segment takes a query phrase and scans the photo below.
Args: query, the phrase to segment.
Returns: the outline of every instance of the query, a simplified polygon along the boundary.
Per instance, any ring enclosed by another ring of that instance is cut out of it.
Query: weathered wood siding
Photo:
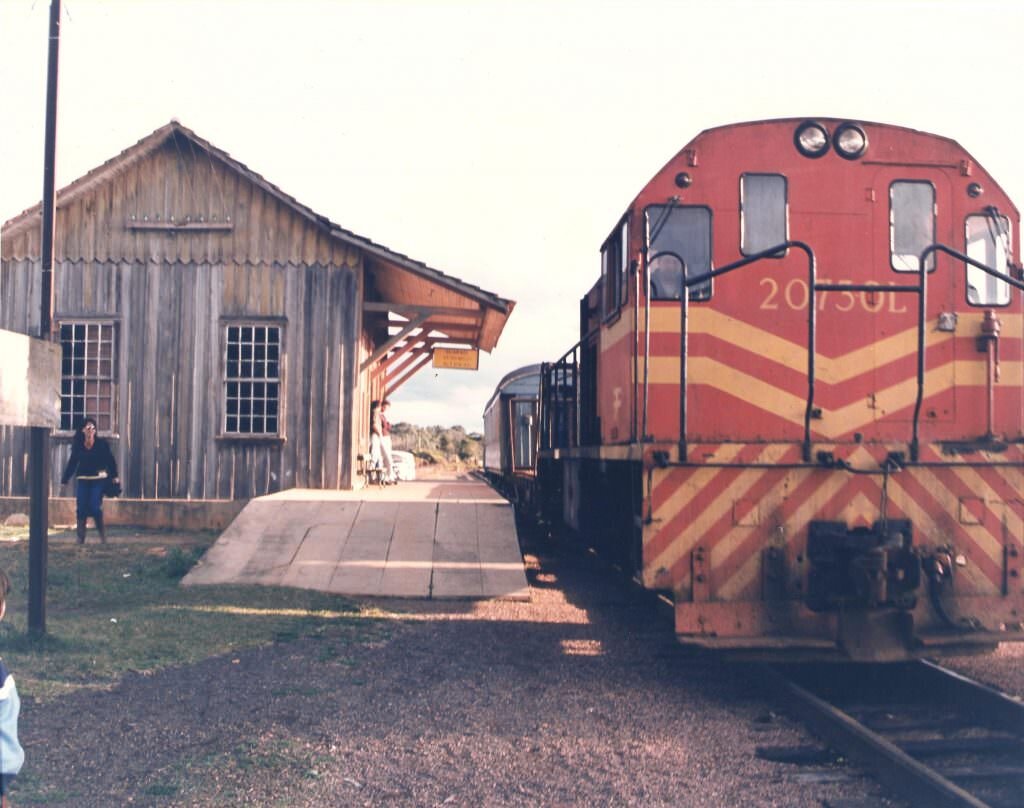
[[[126,164],[109,182],[101,182],[58,209],[55,275],[55,320],[93,317],[108,318],[116,323],[118,357],[115,448],[126,497],[219,499],[250,497],[291,487],[346,488],[352,485],[354,387],[356,383],[362,258],[356,250],[329,238],[321,227],[178,135],[144,159]],[[282,439],[238,439],[221,436],[224,326],[233,319],[265,318],[282,326]],[[39,297],[38,227],[16,226],[5,232],[0,280],[0,326],[25,333],[37,333]],[[28,430],[0,427],[0,495],[26,495]],[[233,229],[172,233],[131,229],[129,222],[157,218],[229,223]],[[57,485],[71,446],[68,436],[52,441],[53,483]]]

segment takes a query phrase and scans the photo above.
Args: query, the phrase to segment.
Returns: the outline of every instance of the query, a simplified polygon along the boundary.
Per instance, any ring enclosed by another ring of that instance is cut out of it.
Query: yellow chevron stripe
[[[930,510],[926,511],[899,483],[899,474],[890,478],[889,488],[890,500],[912,520],[917,543],[938,546],[949,543],[962,549],[962,541],[942,528],[941,521],[936,519]],[[998,594],[999,588],[975,565],[968,564],[967,568],[958,568],[956,575],[967,580],[963,590],[979,593]],[[945,520],[958,520],[958,501],[951,513],[944,507],[941,512]],[[991,558],[991,553],[977,541],[977,534],[965,526],[982,551]],[[935,481],[925,482],[922,476],[923,485],[936,485]],[[996,562],[1002,566],[1001,551]],[[915,469],[916,475],[921,469]]]
[[[993,525],[977,526],[963,526],[974,541],[991,560],[1001,567],[1004,562],[1003,554],[1002,531],[1003,525],[1009,526],[1009,521],[1017,522],[1019,527],[1019,519],[1013,515],[1012,508],[1002,501],[1002,497],[987,484],[974,468],[967,467],[954,467],[952,471],[972,494],[986,503],[986,507],[993,511],[1000,519],[1000,523],[993,532]],[[959,498],[944,488],[949,503],[948,507],[954,518],[959,518]],[[934,486],[938,486],[939,482],[935,479]],[[928,475],[934,479],[930,471]]]
[[[1005,524],[1007,533],[1019,544],[1024,538],[1024,525],[1021,518],[1017,513],[1017,509],[1013,507],[1010,503],[1006,503]],[[993,470],[1003,479],[1009,488],[1019,494],[1024,486],[1020,469],[1006,467]]]
[[[746,492],[757,483],[766,470],[748,468],[738,473],[730,484],[691,522],[685,527],[680,536],[672,540],[662,553],[648,564],[650,570],[668,569],[693,548],[710,531],[714,524],[728,513],[737,499],[741,499]],[[783,445],[773,445],[765,448],[759,456],[756,462],[769,463],[777,462],[790,447]],[[653,516],[660,521],[662,514],[662,509]],[[717,469],[715,473],[734,473]]]
[[[900,475],[890,478],[889,488],[890,500],[912,520],[917,543],[938,546],[947,542],[963,547],[961,542],[942,527],[943,523],[959,518],[956,511],[948,512],[944,507],[939,514],[935,514],[929,509],[927,510],[899,484]],[[977,565],[968,564],[967,568],[958,568],[957,575],[961,580],[961,591],[994,594],[998,593],[998,587],[983,574]],[[926,486],[930,483],[922,481]]]
[[[713,309],[698,308],[691,311],[690,334],[709,334],[742,348],[756,347],[756,352],[767,360],[799,372],[806,372],[807,348],[805,341],[795,342],[737,320]],[[837,384],[856,377],[868,369],[914,355],[917,349],[917,331],[915,327],[876,341],[839,356],[829,357],[819,352],[816,358],[816,376],[824,383]],[[652,333],[679,334],[678,310],[657,309],[652,314]],[[963,314],[958,321],[957,334],[979,334],[982,314]],[[1003,322],[1002,337],[1020,339],[1024,328],[1019,317],[1012,317]],[[931,328],[925,331],[926,347],[930,348],[948,341],[956,335]],[[1016,367],[1019,374],[1019,362],[1010,362],[1003,365]]]
[[[769,379],[752,376],[708,357],[693,357],[688,366],[690,384],[703,384],[749,402],[794,424],[803,426],[806,398],[771,384]],[[916,378],[909,378],[899,383],[875,392],[874,407],[866,396],[837,409],[822,408],[822,419],[813,421],[811,428],[830,439],[864,427],[888,413],[912,406],[916,398]],[[984,362],[965,361],[949,363],[925,370],[925,396],[929,397],[946,392],[959,380],[961,386],[970,385],[983,386],[987,375]],[[651,364],[650,383],[655,384],[678,385],[680,363],[678,357],[653,357]],[[1024,381],[1024,370],[1020,363],[1003,363],[1001,380],[997,388],[1017,389]]]
[[[653,516],[661,523],[667,522],[677,517],[680,512],[685,508],[700,491],[704,489],[721,470],[717,468],[711,467],[701,469],[688,475],[685,480],[659,507],[657,511]],[[715,462],[726,463],[731,463],[744,447],[744,444],[722,444],[716,451]],[[667,484],[662,481],[661,485]],[[661,487],[657,484],[655,488]]]
[[[759,548],[757,552],[753,553],[727,581],[716,581],[713,595],[722,600],[734,599],[757,578],[761,569],[761,553]],[[806,530],[807,522],[820,511],[821,506],[843,485],[836,475],[830,475],[829,484],[818,489],[808,500],[809,507],[803,510],[801,523],[797,525],[791,520],[787,520],[787,529],[791,532]],[[871,524],[877,519],[878,511],[877,503],[873,503],[862,493],[858,493],[843,511],[844,516],[839,519],[852,526],[864,522]],[[851,516],[850,511],[863,515],[861,522]],[[826,488],[832,489],[827,496],[823,496]],[[714,570],[714,549],[711,556]]]

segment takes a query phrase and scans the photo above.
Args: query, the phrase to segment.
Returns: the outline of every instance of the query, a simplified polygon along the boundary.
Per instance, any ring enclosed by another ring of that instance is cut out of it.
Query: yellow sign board
[[[433,359],[432,364],[433,368],[477,370],[479,361],[479,349],[446,348],[438,347],[433,349]]]

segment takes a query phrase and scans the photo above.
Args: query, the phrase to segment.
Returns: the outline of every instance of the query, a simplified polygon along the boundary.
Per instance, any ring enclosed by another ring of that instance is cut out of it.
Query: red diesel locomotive
[[[682,642],[745,653],[879,661],[989,650],[998,642],[1024,639],[1022,455],[1022,309],[1018,211],[993,178],[956,141],[893,125],[828,119],[745,122],[703,131],[666,164],[635,197],[601,248],[602,276],[580,303],[581,340],[570,352],[541,371],[537,486],[549,515],[566,523],[675,602],[675,631]]]

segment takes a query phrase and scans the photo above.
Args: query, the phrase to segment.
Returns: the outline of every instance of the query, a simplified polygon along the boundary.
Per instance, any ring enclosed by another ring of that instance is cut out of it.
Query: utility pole
[[[42,263],[39,336],[44,340],[52,339],[54,226],[55,212],[55,168],[58,62],[61,9],[61,0],[51,0],[48,41],[47,93],[46,97],[41,257]],[[46,630],[46,602],[50,473],[50,429],[46,427],[31,427],[29,464],[30,478],[30,523],[28,627],[31,634],[44,634]]]

